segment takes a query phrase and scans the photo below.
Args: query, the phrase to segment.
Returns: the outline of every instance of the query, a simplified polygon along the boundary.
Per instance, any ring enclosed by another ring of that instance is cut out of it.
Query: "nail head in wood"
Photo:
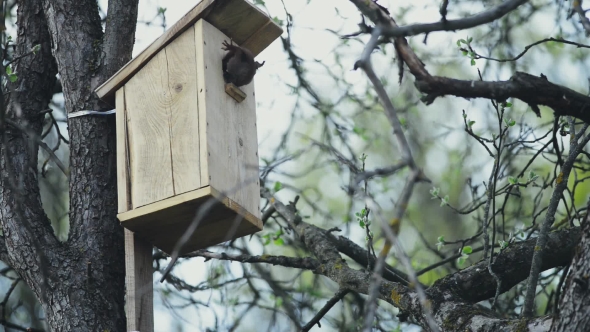
[[[246,94],[232,83],[226,83],[225,86],[225,92],[229,95],[235,100],[239,103],[243,101],[246,98]]]

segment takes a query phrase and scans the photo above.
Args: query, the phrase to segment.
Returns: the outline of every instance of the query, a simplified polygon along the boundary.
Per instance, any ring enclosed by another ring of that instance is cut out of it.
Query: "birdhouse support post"
[[[136,235],[132,232],[126,229],[125,232],[125,244],[126,294],[126,309],[127,331],[154,332],[153,288],[153,246]]]

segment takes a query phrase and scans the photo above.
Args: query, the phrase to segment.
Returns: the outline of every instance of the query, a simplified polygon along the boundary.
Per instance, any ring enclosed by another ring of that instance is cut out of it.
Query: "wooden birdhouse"
[[[261,230],[256,115],[254,82],[237,88],[226,87],[222,74],[223,42],[227,41],[247,48],[256,56],[281,34],[283,30],[266,15],[246,0],[203,0],[159,38],[95,91],[100,98],[116,107],[118,187],[118,217],[122,225],[147,242],[169,253],[194,219],[200,218],[199,226],[182,251],[187,252],[203,248],[257,232]]]

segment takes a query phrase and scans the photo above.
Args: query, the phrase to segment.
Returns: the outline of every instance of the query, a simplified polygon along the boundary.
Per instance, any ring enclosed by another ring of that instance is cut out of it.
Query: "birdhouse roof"
[[[236,44],[248,48],[256,56],[282,34],[282,29],[270,18],[247,0],[202,0],[161,36],[152,43],[137,56],[131,60],[109,79],[95,90],[98,96],[104,101],[114,106],[115,92],[129,80],[161,50],[199,20],[203,19],[232,39]]]

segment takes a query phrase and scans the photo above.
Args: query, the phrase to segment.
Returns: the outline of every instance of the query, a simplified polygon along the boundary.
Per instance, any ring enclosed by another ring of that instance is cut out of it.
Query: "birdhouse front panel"
[[[202,187],[201,175],[198,97],[197,67],[194,29],[188,29],[147,63],[145,67],[130,79],[124,87],[125,102],[131,183],[131,204],[133,209],[167,198]]]

